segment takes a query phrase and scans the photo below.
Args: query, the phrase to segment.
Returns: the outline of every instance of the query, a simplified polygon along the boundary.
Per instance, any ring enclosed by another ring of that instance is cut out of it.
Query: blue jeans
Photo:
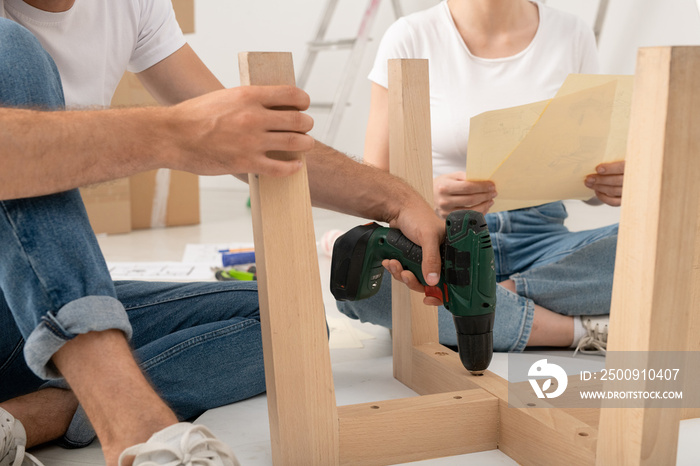
[[[113,282],[90,225],[78,189],[46,196],[0,201],[0,388],[0,402],[48,386],[67,387],[50,360],[56,351],[75,336],[92,331],[119,329],[129,338],[137,359],[157,391],[181,419],[194,417],[209,409],[253,396],[265,391],[257,284],[231,282],[190,284],[134,282]],[[25,107],[60,111],[64,106],[60,77],[54,63],[31,33],[14,22],[0,18],[0,105],[7,107]],[[66,445],[82,446],[91,442],[95,434],[83,411],[79,408],[64,439]]]
[[[494,329],[494,351],[520,352],[525,348],[532,329],[535,303],[560,314],[572,316],[609,314],[617,237],[617,225],[579,232],[570,232],[563,224],[567,216],[563,203],[556,202],[531,208],[487,214],[486,218],[494,247],[497,281],[513,280],[516,287],[516,294],[498,285]],[[337,303],[338,309],[349,317],[391,328],[391,277],[386,271],[381,288],[375,296],[361,301]],[[457,346],[456,334],[451,314],[441,305],[438,309],[439,337],[441,344]]]

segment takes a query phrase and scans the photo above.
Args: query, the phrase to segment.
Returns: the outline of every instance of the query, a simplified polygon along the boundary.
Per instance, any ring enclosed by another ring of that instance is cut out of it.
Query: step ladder
[[[308,43],[307,53],[296,83],[299,88],[305,89],[319,52],[338,50],[351,50],[344,68],[341,80],[337,88],[332,102],[326,103],[312,103],[311,109],[328,111],[328,116],[323,131],[318,139],[327,144],[331,145],[336,137],[344,111],[348,103],[349,97],[358,74],[367,44],[370,40],[370,34],[381,0],[369,0],[361,21],[356,37],[336,40],[327,40],[325,37],[339,1],[340,0],[328,0],[314,39]],[[396,19],[404,15],[399,0],[391,0]]]
[[[599,42],[599,38],[602,31],[603,26],[605,19],[607,13],[609,0],[600,0],[598,8],[594,25],[594,31],[596,42],[597,43]]]

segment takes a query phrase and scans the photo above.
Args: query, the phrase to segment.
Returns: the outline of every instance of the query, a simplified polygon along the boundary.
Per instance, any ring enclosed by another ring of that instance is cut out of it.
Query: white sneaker
[[[194,425],[190,423],[178,423],[153,434],[147,442],[130,447],[123,451],[119,458],[119,466],[125,457],[134,456],[133,466],[241,466],[230,448],[214,436],[209,429],[201,425]]]
[[[339,230],[329,230],[321,237],[320,244],[321,249],[325,256],[332,257],[333,248],[336,240],[340,236],[346,232]]]
[[[579,341],[575,351],[574,356],[579,352],[589,354],[599,354],[604,355],[606,352],[608,335],[609,315],[603,315],[599,316],[580,316],[582,323],[587,333]]]
[[[25,452],[26,440],[26,433],[24,428],[20,421],[15,419],[12,415],[0,407],[0,466],[43,466],[43,464],[32,455]]]

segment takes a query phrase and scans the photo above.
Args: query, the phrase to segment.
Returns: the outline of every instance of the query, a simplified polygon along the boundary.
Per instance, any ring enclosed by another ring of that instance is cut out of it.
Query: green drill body
[[[496,281],[493,250],[487,227],[482,214],[473,211],[463,210],[451,213],[446,220],[446,239],[441,248],[442,266],[440,280],[437,286],[440,294],[429,288],[430,293],[442,298],[444,306],[453,314],[458,335],[460,357],[465,367],[473,373],[479,373],[486,369],[492,355],[492,332],[496,298]],[[398,229],[382,227],[376,224],[369,224],[354,228],[337,240],[334,246],[331,274],[331,291],[338,300],[358,300],[370,297],[379,290],[384,272],[382,265],[383,259],[397,259],[405,269],[411,271],[422,284],[426,285],[421,268],[422,258],[422,248],[407,239]]]

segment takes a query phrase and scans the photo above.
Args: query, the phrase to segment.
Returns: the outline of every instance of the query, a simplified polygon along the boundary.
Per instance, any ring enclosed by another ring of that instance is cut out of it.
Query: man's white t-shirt
[[[480,58],[471,54],[456,27],[445,0],[435,7],[401,18],[388,29],[381,42],[369,80],[388,88],[387,60],[393,58],[429,58],[430,96],[434,176],[465,170],[470,118],[486,111],[521,105],[552,98],[569,73],[598,73],[598,61],[595,40],[592,31],[583,21],[572,15],[538,3],[540,23],[534,38],[524,50],[510,57],[491,59]]]
[[[121,77],[126,70],[138,73],[156,64],[182,47],[186,42],[175,17],[170,0],[76,0],[72,8],[65,12],[53,13],[37,9],[20,0],[0,0],[0,15],[17,22],[31,31],[56,62],[62,81],[67,106],[108,106]]]

